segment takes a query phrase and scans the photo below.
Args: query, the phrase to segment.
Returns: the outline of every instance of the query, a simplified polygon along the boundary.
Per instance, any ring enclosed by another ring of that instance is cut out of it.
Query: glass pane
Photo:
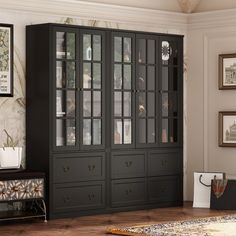
[[[65,41],[66,33],[64,32],[57,32],[56,35],[56,58],[61,59],[65,58],[65,52],[66,54],[65,45]]]
[[[162,64],[167,65],[177,65],[178,63],[178,54],[177,43],[174,41],[162,41]]]
[[[67,116],[75,116],[75,106],[76,108],[75,103],[75,91],[67,91]]]
[[[101,92],[99,91],[94,91],[93,94],[93,116],[98,117],[96,116],[101,116]]]
[[[153,119],[148,119],[148,143],[155,143],[155,120]]]
[[[122,116],[122,93],[120,92],[115,92],[114,95],[114,116]]]
[[[156,53],[155,46],[155,41],[153,40],[148,40],[148,63],[151,64],[155,64],[155,51]]]
[[[131,119],[124,119],[124,132],[123,130],[124,136],[124,144],[131,144],[132,142],[132,137],[131,133],[132,133]]]
[[[99,63],[93,63],[93,88],[98,89],[102,88],[101,87],[101,64]]]
[[[83,63],[83,88],[91,88],[91,63]]]
[[[75,145],[76,141],[76,140],[75,136],[76,137],[75,133],[76,135],[75,129],[76,131],[75,120],[71,119],[68,119],[67,122],[67,145],[71,146]]]
[[[91,145],[91,119],[84,119],[83,122],[83,145]]]
[[[93,144],[96,145],[101,145],[101,131],[102,133],[101,128],[101,119],[94,119],[93,122]]]
[[[171,90],[171,68],[167,67],[162,67],[162,90]]]
[[[121,89],[122,87],[122,66],[119,64],[115,64],[114,67],[114,89]]]
[[[83,115],[84,117],[88,117],[91,116],[91,91],[83,91]]]
[[[124,89],[131,89],[131,79],[132,81],[131,77],[132,79],[131,65],[124,65],[123,68],[124,77],[123,75],[124,81]]]
[[[138,96],[138,103],[139,101],[138,106],[138,111],[139,117],[143,117],[146,116],[146,93],[142,92],[143,93],[139,93]]]
[[[146,119],[139,119],[138,122],[138,139],[139,143],[146,143]]]
[[[93,38],[93,60],[100,61],[101,61],[101,36],[99,35],[94,35]]]
[[[92,60],[92,55],[91,40],[91,35],[87,34],[84,34],[83,37],[83,59],[86,60]]]
[[[121,56],[122,52],[122,38],[120,37],[115,37],[114,40],[114,61],[116,62],[120,62],[122,61],[121,57],[122,58]]]
[[[131,38],[124,38],[124,46],[123,57],[123,61],[126,62],[131,62],[131,46],[132,48],[131,43]]]
[[[178,89],[178,70],[175,66],[173,69],[173,89],[172,87],[173,91],[177,91]]]
[[[144,66],[139,66],[138,69],[138,89],[143,90],[147,89],[146,88],[146,67]]]
[[[75,33],[67,33],[67,59],[75,59]]]
[[[115,119],[114,122],[114,144],[122,144],[122,120],[120,119]]]
[[[155,93],[153,92],[149,92],[148,95],[148,100],[147,104],[148,108],[148,116],[155,116]]]
[[[57,61],[56,64],[56,82],[57,88],[61,88],[66,86],[65,69],[65,62],[59,61]]]
[[[155,67],[153,66],[148,66],[148,70],[147,74],[148,72],[147,78],[148,76],[148,90],[155,90]]]
[[[170,129],[170,133],[169,140],[172,144],[174,142],[178,142],[178,120],[176,119],[172,119],[174,120],[171,120]]]
[[[124,92],[124,102],[123,107],[124,111],[122,112],[124,112],[124,116],[131,116],[132,105],[131,104],[131,92]]]
[[[65,120],[59,119],[57,119],[56,122],[56,146],[64,146],[65,144]]]
[[[176,93],[174,94],[163,93],[162,96],[162,116],[178,116],[178,98]]]
[[[67,84],[68,88],[75,88],[75,62],[67,62]]]
[[[56,113],[57,117],[60,117],[65,116],[66,112],[65,111],[65,100],[66,98],[65,91],[57,90],[56,95]]]
[[[162,143],[167,143],[168,141],[168,136],[169,130],[168,119],[162,119],[162,138],[161,136]]]
[[[139,39],[138,42],[138,62],[141,63],[145,63],[146,61],[146,40],[142,39]]]

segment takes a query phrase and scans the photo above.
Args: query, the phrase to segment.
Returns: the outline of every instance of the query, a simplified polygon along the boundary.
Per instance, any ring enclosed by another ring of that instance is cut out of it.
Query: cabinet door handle
[[[95,195],[94,194],[90,194],[89,193],[88,198],[90,201],[95,198]]]
[[[126,189],[125,191],[126,195],[128,195],[133,192],[132,191],[131,189]]]
[[[97,166],[93,165],[88,165],[88,168],[90,172],[95,170],[95,167]]]
[[[131,167],[132,163],[132,161],[126,161],[125,163],[126,167]]]
[[[65,204],[66,203],[70,201],[70,197],[67,196],[63,198]]]
[[[63,169],[64,172],[68,172],[70,169],[70,167],[68,166],[64,166]]]

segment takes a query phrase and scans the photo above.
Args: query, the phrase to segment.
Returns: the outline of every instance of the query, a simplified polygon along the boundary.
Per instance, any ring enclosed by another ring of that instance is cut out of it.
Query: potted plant
[[[5,129],[4,130],[4,131],[6,134],[7,135],[6,142],[4,143],[2,148],[0,148],[0,169],[16,169],[20,168],[21,164],[22,154],[22,147],[17,147],[18,141],[14,141],[13,139]]]

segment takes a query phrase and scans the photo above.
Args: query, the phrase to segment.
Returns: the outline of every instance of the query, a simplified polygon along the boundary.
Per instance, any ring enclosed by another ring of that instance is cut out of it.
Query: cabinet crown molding
[[[20,1],[16,0],[7,1],[0,0],[1,8],[9,10],[29,12],[54,15],[59,15],[64,17],[79,18],[94,20],[100,20],[114,22],[119,23],[123,23],[139,25],[150,27],[169,29],[177,29],[186,30],[187,26],[187,19],[186,14],[164,11],[150,9],[146,9],[131,7],[106,4],[87,2],[75,0],[43,0],[39,1],[35,0],[24,0]]]

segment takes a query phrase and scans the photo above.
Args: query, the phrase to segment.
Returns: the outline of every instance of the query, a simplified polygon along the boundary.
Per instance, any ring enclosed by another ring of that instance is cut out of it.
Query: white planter
[[[20,168],[22,156],[22,147],[13,147],[15,148],[10,147],[6,147],[4,148],[0,148],[0,169],[11,169]]]

